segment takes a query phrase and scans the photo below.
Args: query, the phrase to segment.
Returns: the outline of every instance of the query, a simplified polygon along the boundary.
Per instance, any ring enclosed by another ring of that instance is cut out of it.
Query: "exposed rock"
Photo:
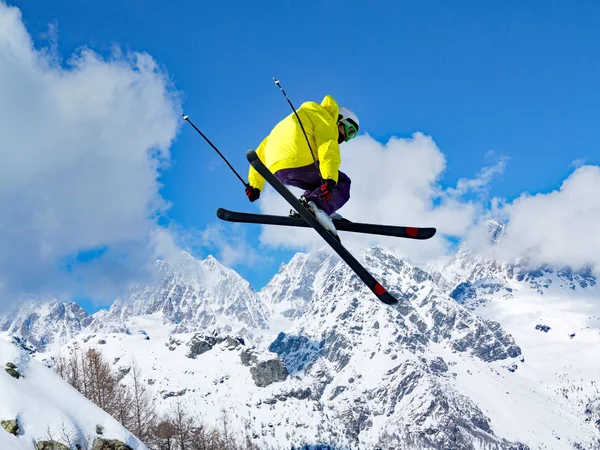
[[[244,344],[244,340],[240,338],[235,339],[229,336],[226,336],[225,340],[226,346],[229,350],[232,350],[237,348]]]
[[[11,362],[7,362],[5,366],[13,369],[17,369],[17,366],[15,365]]]
[[[7,432],[16,436],[18,435],[20,430],[18,424],[16,420],[2,420],[0,424]]]
[[[185,394],[187,391],[187,389],[183,389],[183,390],[175,392],[173,391],[165,392],[167,391],[161,391],[162,397],[164,399],[170,398],[173,397],[179,397],[185,395]]]
[[[41,441],[36,443],[35,446],[35,450],[72,450],[64,444],[51,440],[48,441]]]
[[[294,398],[300,400],[304,400],[310,397],[311,393],[310,387],[305,389],[299,389],[290,391],[285,393],[278,394],[274,397],[280,401],[285,401],[290,398]]]
[[[108,440],[101,438],[95,438],[93,445],[92,450],[133,450],[131,447],[118,440]]]
[[[249,366],[256,363],[257,362],[257,358],[255,354],[253,354],[251,350],[249,349],[242,351],[240,354],[240,358],[243,365],[248,366]]]
[[[170,351],[174,351],[179,345],[183,344],[183,341],[176,339],[175,338],[171,336],[168,343],[165,343],[165,344],[169,349]]]
[[[429,367],[433,373],[439,374],[448,372],[448,367],[443,358],[439,357],[438,357],[429,362]]]
[[[268,350],[275,353],[284,360],[286,366],[291,372],[302,371],[310,367],[319,356],[319,351],[322,344],[311,340],[305,336],[286,335],[285,333],[279,333],[276,339],[268,348]],[[330,342],[335,340],[333,335],[329,337]],[[330,350],[330,356],[336,351]],[[331,332],[335,335],[335,330]]]
[[[535,329],[538,330],[542,331],[547,333],[551,328],[550,326],[544,325],[539,324],[537,325],[536,325]]]
[[[288,377],[288,372],[283,361],[279,359],[271,359],[273,360],[259,362],[255,367],[251,367],[250,372],[257,387],[265,387],[275,382],[283,381]]]
[[[5,367],[6,372],[14,378],[19,379],[22,375],[16,370],[16,366],[12,365],[13,367],[8,366],[8,363],[6,369]]]
[[[352,346],[347,337],[342,334],[335,331],[335,330],[324,334],[324,337],[320,344],[321,352],[320,350],[320,355],[335,364],[337,370],[340,371],[349,363],[352,355]]]
[[[241,337],[235,338],[228,336],[223,337],[211,336],[207,336],[200,334],[195,334],[188,344],[190,350],[186,356],[189,358],[194,359],[198,356],[211,350],[214,346],[225,342],[227,350],[233,350],[245,344],[245,342]]]
[[[131,368],[132,367],[126,366],[121,366],[123,367],[119,367],[117,373],[117,377],[118,381],[120,381],[130,372]]]
[[[286,394],[288,398],[290,397],[295,398],[299,400],[304,400],[310,397],[311,393],[311,389],[310,388],[306,388],[304,389],[299,389],[291,391]]]
[[[196,334],[191,340],[188,345],[189,345],[190,349],[186,356],[189,358],[194,359],[198,356],[211,350],[218,342],[217,338],[210,336],[203,336],[200,334]]]
[[[96,432],[98,435],[102,435],[104,431],[104,427],[100,425],[96,425]]]
[[[334,388],[332,393],[330,397],[329,396],[329,400],[333,400],[347,389],[346,386],[336,386],[338,387]]]
[[[511,358],[521,355],[521,351],[520,347],[516,345],[512,336],[505,333],[497,322],[487,320],[475,322],[471,316],[466,320],[470,330],[463,338],[454,341],[453,348],[458,351],[462,351],[472,350],[474,354],[484,361],[489,362]]]

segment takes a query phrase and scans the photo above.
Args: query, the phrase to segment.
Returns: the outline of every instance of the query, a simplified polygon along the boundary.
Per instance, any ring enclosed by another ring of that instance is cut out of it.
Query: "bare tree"
[[[228,412],[223,408],[221,411],[222,415],[221,416],[221,436],[223,440],[224,450],[235,450],[236,445],[235,438],[232,432],[230,424],[230,420]]]
[[[259,450],[259,447],[253,443],[252,439],[251,420],[248,418],[244,418],[246,419],[242,419],[244,428],[244,439],[245,437],[244,443],[243,450]]]
[[[144,384],[141,376],[141,372],[135,360],[133,360],[130,373],[132,378],[131,390],[132,400],[132,413],[133,419],[129,430],[141,440],[144,441],[151,437],[152,429],[156,421],[155,404],[147,388]]]
[[[85,356],[82,352],[76,352],[72,360],[71,365],[73,373],[74,378],[76,382],[79,387],[78,389],[89,399],[91,394],[90,378],[86,363]]]
[[[179,444],[179,450],[189,450],[191,446],[193,432],[196,425],[194,418],[188,415],[182,404],[181,400],[178,399],[173,410],[173,423],[175,427],[177,435],[177,439]]]
[[[177,431],[171,420],[168,418],[161,418],[158,423],[153,432],[153,436],[149,444],[158,450],[178,450],[176,437]]]
[[[136,361],[132,360],[127,383],[122,382],[98,349],[90,348],[86,351],[75,350],[70,356],[59,356],[55,359],[54,370],[80,392],[116,419],[153,450],[255,450],[260,448],[254,444],[249,419],[245,424],[245,438],[241,445],[237,442],[229,414],[222,408],[219,427],[209,427],[200,419],[190,414],[179,399],[168,415],[157,419],[155,402],[143,380],[141,371]],[[63,431],[63,440],[67,434]]]
[[[112,415],[114,412],[114,406],[116,402],[116,396],[121,393],[118,381],[109,364],[103,357],[100,351],[91,347],[85,354],[84,372],[87,376],[88,383],[88,388],[86,396],[97,405]]]
[[[114,400],[110,414],[124,426],[129,429],[131,424],[133,423],[133,397],[131,389],[124,385],[119,384],[118,392]]]
[[[211,433],[206,426],[202,420],[195,420],[194,428],[192,431],[192,444],[189,450],[211,450],[212,447],[210,445]]]
[[[52,369],[62,378],[67,380],[68,370],[68,362],[64,355],[60,354],[53,358],[53,364]]]
[[[134,390],[120,383],[119,379],[112,369],[110,364],[102,355],[100,351],[94,348],[89,348],[86,352],[74,351],[67,360],[63,355],[56,359],[55,371],[87,398],[118,420],[127,428],[131,428],[134,421],[134,412],[140,416],[141,408],[134,408]],[[143,393],[139,386],[141,381],[137,367],[134,379],[134,386],[138,383],[138,407],[143,399]]]

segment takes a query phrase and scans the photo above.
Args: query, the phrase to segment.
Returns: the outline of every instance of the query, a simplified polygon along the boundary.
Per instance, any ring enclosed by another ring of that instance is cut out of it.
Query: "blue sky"
[[[446,168],[440,181],[441,187],[454,186],[461,177],[473,177],[482,167],[493,164],[489,158],[508,157],[504,172],[490,180],[490,194],[512,200],[523,192],[546,193],[557,188],[573,172],[575,159],[596,165],[600,156],[598,129],[600,94],[600,4],[590,1],[568,2],[478,2],[349,1],[345,2],[323,1],[204,2],[182,1],[65,1],[40,2],[11,0],[8,4],[21,8],[25,25],[36,43],[44,45],[49,22],[58,25],[58,50],[65,59],[82,45],[108,56],[113,46],[150,53],[169,74],[174,87],[183,94],[184,110],[245,177],[247,171],[246,150],[257,145],[277,121],[289,113],[289,107],[271,79],[278,76],[295,105],[330,94],[359,114],[362,130],[383,143],[392,136],[407,137],[418,131],[431,136],[446,158]],[[218,207],[256,212],[256,206],[249,203],[238,180],[189,126],[181,128],[171,149],[173,164],[161,177],[163,197],[172,204],[166,218],[186,229],[203,229],[216,220],[215,211]],[[293,252],[269,250],[268,263],[234,267],[258,289],[265,284]],[[258,228],[248,226],[246,238],[258,248]],[[198,256],[206,256],[211,249],[198,248]]]

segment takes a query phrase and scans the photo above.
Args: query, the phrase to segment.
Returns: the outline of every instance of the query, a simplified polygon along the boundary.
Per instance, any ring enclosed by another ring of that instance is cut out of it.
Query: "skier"
[[[298,118],[294,112],[278,123],[255,150],[259,158],[281,183],[306,190],[304,196],[311,211],[323,226],[337,236],[337,232],[331,219],[342,219],[337,212],[349,199],[351,179],[339,169],[341,161],[340,144],[356,137],[359,127],[359,121],[356,115],[346,107],[339,107],[333,97],[326,95],[320,104],[312,101],[303,103],[297,111]],[[250,165],[248,178],[249,184],[245,192],[251,202],[258,200],[266,180]]]

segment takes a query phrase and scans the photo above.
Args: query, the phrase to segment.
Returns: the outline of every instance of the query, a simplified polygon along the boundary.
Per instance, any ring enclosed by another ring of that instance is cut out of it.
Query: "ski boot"
[[[336,240],[341,243],[341,240],[337,234],[337,230],[334,225],[331,217],[317,206],[313,201],[308,201],[308,208],[312,213],[315,217],[315,218]]]
[[[336,240],[341,243],[341,240],[337,234],[337,230],[334,225],[331,218],[322,210],[317,207],[315,203],[307,200],[303,194],[299,199],[302,204],[315,218]],[[289,214],[289,217],[296,218],[303,218],[299,213],[292,209]]]

